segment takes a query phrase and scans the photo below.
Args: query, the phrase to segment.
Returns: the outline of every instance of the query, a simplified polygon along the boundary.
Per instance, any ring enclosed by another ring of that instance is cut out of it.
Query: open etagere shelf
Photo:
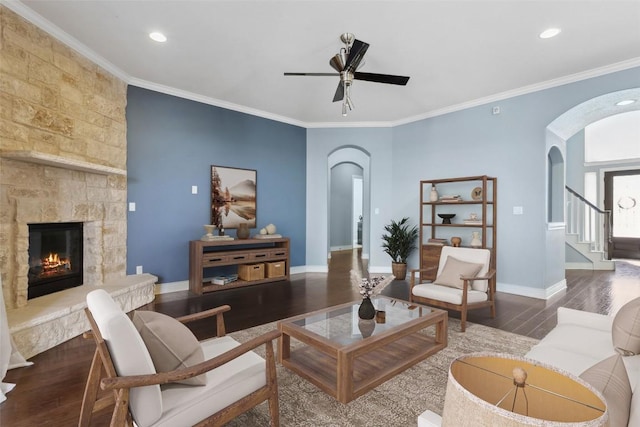
[[[427,269],[438,265],[442,245],[435,242],[430,242],[429,239],[441,239],[446,238],[449,244],[455,228],[467,230],[466,235],[459,235],[462,239],[462,246],[470,246],[470,233],[474,231],[480,232],[481,248],[487,248],[492,251],[491,262],[495,269],[497,228],[497,178],[483,175],[478,176],[425,180],[420,181],[420,269]],[[451,220],[451,224],[444,224],[437,214],[456,213],[455,217]],[[478,223],[466,224],[464,215],[469,215],[473,212],[478,215]],[[434,280],[437,268],[421,275],[421,280]],[[430,197],[432,185],[436,187],[439,197],[437,201],[431,201]],[[460,195],[459,199],[448,201],[441,200],[443,195]],[[477,187],[481,190],[480,194],[474,191]]]

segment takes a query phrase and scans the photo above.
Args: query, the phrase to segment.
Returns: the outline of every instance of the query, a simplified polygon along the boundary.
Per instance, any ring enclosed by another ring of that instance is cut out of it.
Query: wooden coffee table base
[[[374,335],[353,344],[341,346],[293,324],[290,320],[303,318],[307,315],[279,322],[279,328],[282,333],[279,343],[278,359],[281,364],[317,386],[325,392],[343,403],[347,403],[371,390],[391,378],[446,347],[447,343],[447,312],[431,309],[432,314],[408,322],[378,336]],[[432,337],[419,331],[435,324],[435,333]],[[307,344],[291,350],[291,338]]]

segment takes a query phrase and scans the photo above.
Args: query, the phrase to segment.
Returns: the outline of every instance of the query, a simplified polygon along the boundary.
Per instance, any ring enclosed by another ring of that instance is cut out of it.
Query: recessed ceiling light
[[[561,30],[557,28],[550,28],[539,34],[539,36],[540,38],[545,39],[551,38],[557,35],[561,32]]]
[[[630,99],[626,99],[628,100],[623,100],[616,103],[615,105],[618,106],[624,106],[632,104],[636,102],[636,100]]]
[[[157,42],[166,42],[167,40],[166,36],[163,34],[159,32],[153,32],[149,34],[149,37],[153,40]]]

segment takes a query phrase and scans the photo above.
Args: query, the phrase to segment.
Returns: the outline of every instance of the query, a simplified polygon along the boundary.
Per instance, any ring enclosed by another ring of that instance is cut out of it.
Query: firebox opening
[[[28,299],[39,297],[83,284],[83,222],[77,222],[65,223],[29,224],[29,252],[28,293]]]

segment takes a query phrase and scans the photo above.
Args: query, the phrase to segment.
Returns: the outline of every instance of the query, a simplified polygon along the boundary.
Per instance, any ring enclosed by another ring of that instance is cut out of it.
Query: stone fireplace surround
[[[2,183],[0,188],[8,202],[3,208],[3,235],[15,237],[7,241],[1,255],[4,259],[3,283],[10,331],[17,347],[25,358],[29,358],[82,333],[89,328],[84,313],[86,294],[97,287],[105,288],[127,312],[153,301],[156,277],[148,274],[126,276],[126,184],[125,171],[39,153],[19,151],[1,153]],[[46,222],[68,222],[79,221],[84,222],[83,285],[27,301],[28,277],[28,224]]]
[[[0,8],[0,164],[0,280],[11,334],[23,356],[29,358],[89,329],[83,311],[86,294],[97,287],[106,288],[127,312],[153,300],[155,277],[148,274],[126,276],[127,242],[127,148],[126,119],[127,83],[84,56],[81,49],[67,45],[32,23],[41,21],[25,19],[3,3]],[[84,222],[83,285],[28,301],[28,224],[46,222]]]

